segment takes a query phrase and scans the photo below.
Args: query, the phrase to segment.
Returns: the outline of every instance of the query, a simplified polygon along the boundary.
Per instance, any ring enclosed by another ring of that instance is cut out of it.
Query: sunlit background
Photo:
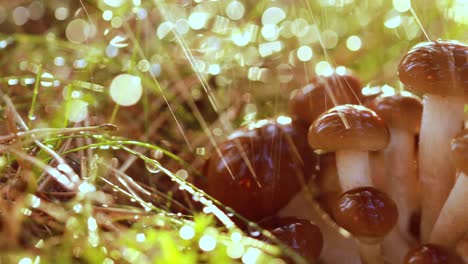
[[[451,39],[466,43],[468,39],[468,0],[392,0],[280,0],[276,1],[218,0],[144,0],[61,0],[31,1],[11,0],[0,2],[0,85],[2,92],[10,96],[16,108],[31,128],[59,128],[89,126],[112,123],[119,127],[118,135],[148,143],[153,143],[175,154],[176,162],[171,163],[165,150],[134,143],[136,152],[148,147],[152,152],[143,158],[145,172],[131,170],[138,154],[133,153],[120,167],[120,171],[135,172],[137,180],[145,181],[150,187],[161,186],[163,165],[173,172],[173,182],[162,193],[179,189],[187,192],[194,202],[202,202],[205,214],[214,214],[229,229],[233,224],[213,203],[183,182],[192,178],[193,169],[176,165],[182,160],[198,169],[210,152],[238,126],[263,118],[287,114],[287,101],[292,90],[302,87],[317,75],[341,74],[350,68],[368,86],[388,84],[401,89],[396,73],[399,60],[412,45],[425,40]],[[86,246],[72,248],[72,256],[108,264],[120,259],[136,263],[151,263],[153,258],[162,260],[155,252],[147,253],[151,244],[166,245],[170,263],[189,263],[196,258],[196,252],[180,254],[174,241],[180,238],[186,247],[212,253],[209,257],[221,263],[227,259],[239,259],[245,263],[254,263],[267,252],[279,252],[245,237],[236,229],[223,234],[203,217],[195,221],[190,217],[172,222],[174,215],[159,215],[161,209],[133,196],[130,202],[137,204],[141,210],[131,216],[132,221],[149,212],[158,212],[157,221],[142,222],[140,226],[153,225],[164,231],[173,228],[178,232],[160,234],[144,229],[127,230],[129,237],[118,240],[124,248],[112,244],[113,237],[100,236],[97,220],[90,212],[89,204],[81,201],[67,209],[76,216],[63,218],[69,212],[46,203],[36,196],[29,195],[20,213],[29,217],[34,209],[41,208],[64,222],[74,238],[85,237]],[[100,143],[80,142],[88,147],[88,157],[106,150],[121,149],[121,141],[96,138]],[[20,264],[38,263],[38,256],[28,251],[10,257]],[[81,193],[96,193],[96,184],[92,182],[78,186]],[[54,248],[58,242],[49,244],[38,238],[35,248]],[[112,164],[110,155],[101,155],[106,164]],[[269,258],[270,263],[283,263],[279,258]],[[106,182],[115,192],[120,191],[116,186]],[[2,169],[8,161],[3,156],[1,162]]]

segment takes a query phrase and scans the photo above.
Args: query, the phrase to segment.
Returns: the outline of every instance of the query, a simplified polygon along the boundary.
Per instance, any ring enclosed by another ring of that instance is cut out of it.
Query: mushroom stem
[[[389,263],[402,263],[404,259],[405,255],[410,249],[410,245],[400,233],[398,229],[394,228],[383,240],[382,244],[382,248],[384,259]]]
[[[410,239],[409,226],[411,214],[418,208],[418,195],[419,191],[418,181],[416,173],[415,161],[415,152],[414,148],[415,142],[415,137],[410,131],[396,128],[390,128],[390,143],[384,151],[387,177],[389,184],[388,190],[390,197],[397,203],[399,217],[398,220],[398,228],[403,235],[408,239]]]
[[[278,214],[280,217],[293,216],[309,220],[319,227],[324,237],[324,243],[320,259],[327,263],[340,263],[344,258],[351,263],[359,263],[358,249],[355,241],[348,232],[341,228],[332,220],[328,214],[324,212],[316,202],[311,195],[309,188],[305,188],[294,197]],[[312,180],[309,184],[313,184]]]
[[[372,180],[370,176],[370,171],[369,152],[364,151],[340,150],[336,150],[336,160],[338,173],[341,187],[343,191],[347,191],[355,188],[367,186],[373,186]]]
[[[368,241],[364,241],[360,239],[358,239],[358,246],[359,252],[361,259],[362,264],[382,264],[384,263],[382,255],[381,243],[379,242],[373,242],[369,243]]]
[[[376,188],[384,192],[388,192],[388,184],[389,186],[388,180],[385,174],[386,174],[385,161],[385,156],[383,151],[375,151],[373,152],[369,152],[370,163],[371,169],[371,175],[372,181]]]
[[[432,228],[453,184],[455,172],[453,164],[447,160],[450,154],[450,141],[462,128],[463,119],[464,101],[463,97],[447,96],[442,96],[430,94],[425,94],[423,102],[424,107],[423,109],[419,147],[419,172],[421,187],[421,201],[422,205],[421,226],[421,238],[423,242],[427,242]]]
[[[438,244],[447,248],[454,248],[467,232],[468,230],[468,212],[466,209],[466,203],[468,200],[468,176],[462,172],[460,172],[455,184],[447,199],[447,200],[440,213],[430,237],[430,243]]]

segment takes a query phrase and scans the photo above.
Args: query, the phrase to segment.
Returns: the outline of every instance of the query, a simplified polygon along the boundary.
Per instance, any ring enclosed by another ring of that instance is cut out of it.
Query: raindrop
[[[128,43],[126,42],[127,38],[126,36],[117,35],[108,43],[111,43],[109,44],[118,48],[122,48],[128,46]]]
[[[261,233],[253,224],[249,224],[248,229],[248,233],[253,237],[257,237],[261,235]]]
[[[197,202],[200,201],[200,200],[202,196],[200,193],[195,193],[192,197],[193,200]]]
[[[160,163],[158,161],[154,160],[150,160],[145,162],[146,169],[151,173],[159,173],[161,171],[159,167],[160,165]]]

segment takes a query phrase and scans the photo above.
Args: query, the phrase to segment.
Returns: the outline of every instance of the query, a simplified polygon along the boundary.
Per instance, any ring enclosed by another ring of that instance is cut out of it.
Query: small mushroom
[[[433,244],[424,244],[419,246],[418,246],[408,252],[404,260],[404,264],[463,264],[463,261],[456,255],[449,250],[437,245]]]
[[[329,76],[320,76],[316,78],[310,83],[300,89],[294,90],[291,94],[289,105],[291,115],[295,116],[306,124],[308,125],[312,124],[319,115],[331,108],[338,105],[347,104],[359,104],[361,98],[362,98],[360,81],[350,73],[346,71],[342,74],[335,73]]]
[[[338,200],[334,212],[334,216],[337,224],[344,228],[356,237],[358,241],[360,254],[362,262],[368,264],[384,263],[382,258],[381,247],[381,243],[383,239],[393,228],[397,222],[398,214],[397,208],[393,200],[384,193],[372,187],[363,187],[350,190],[342,194]]]
[[[374,186],[370,174],[369,151],[377,151],[385,148],[389,141],[389,133],[385,124],[381,118],[377,116],[375,112],[363,106],[353,105],[341,105],[333,108],[323,114],[310,126],[308,134],[308,141],[310,146],[315,149],[327,152],[336,152],[336,160],[341,189],[345,191],[358,187],[369,186]]]
[[[446,201],[435,224],[430,237],[430,243],[436,243],[449,248],[455,248],[458,243],[468,231],[468,212],[466,204],[468,200],[468,130],[464,130],[459,136],[452,140],[451,148],[452,152],[452,159],[458,170],[458,175],[455,184]]]
[[[289,117],[281,116],[275,119],[262,120],[240,129],[231,134],[226,141],[219,145],[219,155],[215,152],[206,163],[205,170],[206,181],[204,185],[207,193],[227,206],[231,207],[237,212],[251,220],[257,220],[274,215],[277,211],[287,204],[292,197],[305,185],[307,181],[315,172],[315,165],[318,159],[312,150],[307,146],[306,129],[301,123],[294,122]]]
[[[323,247],[323,237],[322,233],[318,227],[307,220],[301,219],[294,217],[284,217],[280,218],[274,218],[269,220],[261,225],[270,231],[274,236],[297,252],[300,255],[310,262],[316,261],[319,257]],[[292,263],[292,260],[288,259],[288,262]]]
[[[386,180],[388,185],[387,191],[392,199],[396,202],[399,212],[399,228],[406,237],[410,239],[409,229],[410,219],[413,212],[417,211],[419,204],[418,196],[419,186],[415,161],[416,157],[415,142],[415,136],[419,133],[422,110],[422,105],[419,98],[408,92],[400,92],[402,93],[383,94],[373,100],[369,103],[368,107],[373,110],[385,121],[389,128],[390,134],[390,142],[384,152]]]
[[[468,91],[468,65],[467,60],[468,46],[453,41],[422,42],[414,47],[405,55],[400,63],[398,71],[400,80],[411,92],[424,94],[423,101],[423,110],[419,146],[419,176],[421,184],[422,205],[421,226],[421,233],[422,241],[427,241],[437,217],[449,193],[454,181],[455,170],[452,164],[445,159],[450,155],[450,140],[462,129],[464,105]]]

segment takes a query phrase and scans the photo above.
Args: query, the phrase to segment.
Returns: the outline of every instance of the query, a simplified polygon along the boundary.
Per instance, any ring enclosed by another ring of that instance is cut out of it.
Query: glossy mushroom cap
[[[468,176],[468,129],[465,129],[453,139],[451,143],[451,147],[452,159],[456,168]]]
[[[431,244],[425,244],[417,247],[409,251],[405,257],[404,264],[461,264],[464,262],[460,258],[451,252],[439,246]]]
[[[405,84],[407,88],[415,93],[427,93],[446,96],[468,96],[468,46],[463,44],[452,41],[438,41],[434,42],[423,42],[413,47],[403,58],[400,63],[398,71],[401,82]]]
[[[339,150],[374,151],[380,150],[386,147],[389,141],[389,132],[383,120],[373,111],[363,106],[355,105],[341,105],[333,108],[320,116],[310,127],[308,133],[308,141],[310,146],[315,149],[319,149],[328,152],[333,152]],[[350,127],[346,128],[345,120]]]
[[[408,92],[400,92],[402,93],[388,94],[383,94],[372,100],[367,106],[374,111],[385,121],[388,126],[404,130],[407,130],[414,134],[418,134],[420,127],[422,115],[422,109],[423,109],[421,100],[416,96]]]
[[[294,250],[300,255],[311,262],[318,259],[323,247],[323,237],[322,233],[318,227],[310,222],[310,221],[293,217],[286,217],[282,218],[274,218],[261,225],[270,231],[274,236]]]
[[[333,94],[338,105],[345,104],[359,104],[359,101],[362,96],[361,91],[361,84],[359,80],[350,73],[340,75],[335,73],[333,75],[325,77],[322,76],[315,78],[312,82],[301,89],[294,90],[291,95],[289,105],[291,115],[296,116],[306,124],[309,125],[322,113],[335,106],[330,95]]]
[[[336,223],[354,235],[360,238],[380,238],[385,236],[395,226],[398,217],[398,213],[396,205],[390,197],[384,193],[372,187],[359,187],[346,192],[341,195],[334,209],[334,215]]]
[[[308,147],[306,136],[307,131],[305,127],[286,117],[280,117],[274,120],[262,120],[248,127],[237,130],[223,143],[219,147],[222,158],[214,152],[205,167],[206,185],[206,192],[227,206],[231,207],[240,214],[252,220],[257,220],[271,216],[288,203],[291,198],[297,193],[315,171],[315,164],[318,160],[315,153]]]

